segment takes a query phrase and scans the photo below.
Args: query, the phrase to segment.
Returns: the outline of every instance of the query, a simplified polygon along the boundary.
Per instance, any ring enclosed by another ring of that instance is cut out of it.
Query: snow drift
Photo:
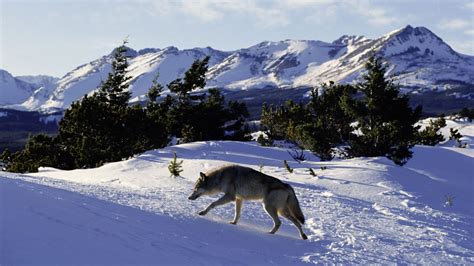
[[[322,162],[307,152],[308,160],[301,163],[293,162],[286,148],[262,147],[253,142],[208,141],[185,144],[147,152],[129,160],[107,164],[99,168],[68,171],[44,168],[39,173],[25,175],[0,173],[0,264],[38,263],[53,264],[129,263],[140,264],[204,264],[208,265],[237,264],[278,264],[333,263],[474,264],[473,224],[474,218],[473,177],[474,150],[442,146],[436,147],[416,146],[413,158],[403,168],[384,158],[362,158]],[[214,209],[205,218],[195,214],[216,198],[203,197],[196,201],[187,200],[199,172],[229,163],[245,165],[281,179],[294,187],[307,221],[304,229],[309,237],[308,241],[299,240],[295,227],[285,221],[275,236],[265,233],[271,226],[271,220],[258,203],[247,202],[244,206],[241,220],[237,226],[228,224],[234,215],[231,204]],[[175,151],[184,162],[182,177],[172,178],[166,168]],[[473,124],[453,122],[467,138],[472,138]],[[287,160],[295,170],[290,174],[284,168],[282,160]],[[308,167],[315,170],[317,178],[307,174]]]

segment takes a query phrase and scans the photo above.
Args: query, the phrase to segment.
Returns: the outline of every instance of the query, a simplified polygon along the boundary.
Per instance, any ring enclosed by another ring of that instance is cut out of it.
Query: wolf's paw
[[[228,223],[235,225],[238,223],[235,221],[232,221]]]
[[[205,211],[201,211],[197,213],[199,214],[198,215],[202,216],[206,215],[207,212]]]
[[[307,240],[309,238],[305,235],[307,234],[302,234],[301,237],[303,240]]]

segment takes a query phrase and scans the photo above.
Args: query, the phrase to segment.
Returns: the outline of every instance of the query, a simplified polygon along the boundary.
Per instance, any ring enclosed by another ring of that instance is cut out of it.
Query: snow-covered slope
[[[23,102],[31,96],[35,89],[35,87],[31,84],[14,77],[8,72],[0,69],[0,106],[4,106]]]
[[[402,168],[383,158],[362,158],[324,162],[307,153],[308,160],[300,164],[293,161],[284,148],[262,147],[253,142],[235,142],[217,141],[190,143],[147,152],[130,160],[108,164],[99,168],[68,171],[45,168],[35,174],[23,175],[0,173],[0,242],[0,264],[38,263],[53,264],[118,264],[185,264],[226,265],[231,264],[258,265],[267,264],[288,265],[309,263],[328,264],[358,264],[377,263],[424,264],[437,265],[474,263],[474,202],[473,149],[416,146],[413,158]],[[294,187],[307,221],[304,228],[309,237],[308,241],[300,240],[294,227],[285,221],[275,236],[265,233],[271,226],[271,220],[258,203],[245,202],[241,222],[236,226],[227,224],[233,217],[233,208],[231,204],[214,209],[207,216],[201,217],[195,214],[216,198],[203,197],[195,201],[187,200],[199,172],[229,163],[242,164],[258,170],[263,165],[262,171],[290,183]],[[167,166],[174,152],[184,161],[183,177],[171,178]],[[461,133],[467,135],[473,132],[474,124],[462,126]],[[287,160],[295,170],[290,175],[283,166],[282,160]],[[313,177],[306,171],[311,166],[318,176]],[[448,198],[452,198],[452,205],[446,204]]]
[[[14,77],[18,79],[26,82],[33,85],[37,88],[44,87],[49,90],[56,88],[59,78],[51,76],[43,75],[30,76],[26,75],[28,76],[16,76]]]
[[[168,47],[164,49],[145,49],[138,51],[129,48],[127,52],[129,59],[129,75],[132,76],[130,89],[132,93],[133,100],[138,100],[146,94],[158,72],[159,76],[158,82],[162,84],[166,84],[182,75],[196,59],[201,59],[207,56],[211,56],[210,65],[217,63],[227,56],[227,53],[215,50],[211,48],[199,48],[188,50],[179,50],[174,47]],[[108,55],[86,64],[80,66],[74,70],[68,73],[57,82],[57,86],[51,94],[43,93],[35,95],[22,105],[29,110],[40,110],[63,109],[67,108],[72,102],[94,91],[107,77],[111,69],[111,64],[113,57],[113,52]]]
[[[360,36],[344,36],[330,43],[310,40],[288,40],[277,42],[263,42],[253,46],[231,52],[218,51],[209,47],[180,50],[174,47],[159,49],[148,48],[139,51],[129,50],[130,63],[131,89],[134,101],[142,99],[151,85],[151,80],[159,73],[159,82],[163,84],[182,76],[195,59],[201,59],[207,55],[211,57],[210,68],[207,75],[209,87],[217,87],[236,90],[272,87],[290,88],[319,86],[323,82],[331,81],[349,83],[359,78],[364,69],[364,64],[370,52],[375,51],[387,60],[388,74],[408,92],[438,89],[447,89],[458,86],[474,86],[474,57],[460,54],[456,52],[431,31],[423,27],[406,26],[373,40]],[[52,92],[44,91],[36,93],[22,105],[27,110],[45,110],[57,108],[66,108],[74,101],[97,88],[106,77],[110,69],[112,53],[99,59],[83,65],[68,73],[58,81],[56,89]]]

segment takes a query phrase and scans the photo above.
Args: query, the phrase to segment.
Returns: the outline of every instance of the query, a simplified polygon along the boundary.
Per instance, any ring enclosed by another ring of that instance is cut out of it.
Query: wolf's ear
[[[206,175],[204,173],[200,172],[200,179],[204,180],[206,177]]]

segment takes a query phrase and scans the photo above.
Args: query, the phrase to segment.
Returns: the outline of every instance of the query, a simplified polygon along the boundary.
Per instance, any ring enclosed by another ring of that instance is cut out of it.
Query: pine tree
[[[433,146],[445,140],[444,136],[443,135],[439,130],[444,127],[446,126],[446,121],[444,117],[437,118],[439,119],[429,121],[429,125],[424,129],[419,132],[418,141],[419,144]]]
[[[205,75],[208,68],[209,56],[201,60],[196,60],[185,73],[184,78],[179,78],[169,83],[167,86],[170,91],[176,95],[176,99],[174,99],[167,113],[167,124],[171,135],[181,138],[183,132],[190,133],[189,129],[194,128],[193,124],[193,116],[196,115],[193,105],[190,99],[190,93],[194,90],[204,88],[206,84],[205,79]],[[194,136],[191,138],[188,139],[198,139],[200,137]],[[186,126],[188,128],[183,131]]]
[[[260,118],[261,126],[261,130],[267,135],[269,140],[288,140],[295,141],[294,130],[296,125],[303,124],[307,122],[309,118],[309,114],[307,110],[302,103],[295,103],[289,99],[285,104],[281,106],[277,106],[269,105],[264,104],[262,108],[261,119]]]
[[[362,133],[352,137],[350,141],[350,147],[348,151],[351,156],[385,156],[392,160],[397,164],[402,165],[411,157],[412,153],[410,149],[414,144],[418,128],[415,125],[420,116],[421,110],[420,106],[413,111],[408,104],[408,97],[400,95],[399,88],[389,80],[385,78],[386,68],[383,66],[381,58],[372,55],[366,64],[367,74],[363,76],[364,81],[357,86],[358,91],[362,93],[363,98],[355,107],[350,110],[352,115],[356,118],[357,124],[356,129]]]
[[[182,165],[183,161],[181,160],[179,163],[177,160],[177,156],[175,152],[173,154],[173,160],[169,163],[168,168],[169,171],[173,177],[178,177],[183,170],[182,169]]]
[[[144,132],[147,125],[146,115],[141,106],[137,105],[130,107],[128,103],[131,95],[128,90],[130,77],[127,76],[126,40],[122,45],[115,49],[111,70],[106,81],[102,84],[97,92],[90,96],[85,96],[80,100],[72,104],[59,124],[59,140],[65,148],[75,159],[75,167],[96,167],[106,162],[117,161],[127,158],[136,153],[141,152],[148,148],[148,139]]]
[[[451,140],[455,140],[457,144],[457,147],[462,148],[466,148],[467,146],[467,144],[466,143],[462,143],[461,138],[464,136],[457,130],[459,129],[450,128],[450,135],[449,139]]]
[[[16,172],[37,172],[39,166],[48,167],[55,167],[65,169],[73,169],[73,160],[69,153],[61,147],[56,138],[51,137],[43,134],[39,134],[30,138],[27,142],[24,149],[11,155],[11,161],[7,167],[7,171]]]
[[[208,68],[209,56],[201,60],[196,60],[185,73],[183,79],[179,78],[168,84],[168,88],[175,95],[164,99],[167,103],[166,120],[167,127],[171,135],[179,138],[180,143],[190,142],[190,141],[226,139],[242,140],[248,136],[248,130],[245,126],[245,120],[249,115],[245,104],[238,102],[231,101],[226,104],[225,99],[218,89],[214,88],[209,89],[206,93],[191,93],[195,90],[204,88],[206,84],[205,74]]]
[[[194,61],[189,70],[186,71],[183,79],[179,78],[175,80],[168,84],[168,87],[171,92],[177,94],[179,103],[186,103],[189,99],[189,93],[194,90],[205,87],[206,83],[205,73],[207,72],[208,68],[208,64],[210,57],[208,56],[203,59]]]
[[[134,127],[141,129],[141,134],[135,133],[137,143],[139,144],[136,150],[142,150],[142,151],[164,147],[168,143],[170,139],[166,124],[166,113],[168,112],[170,103],[169,102],[170,97],[165,97],[165,100],[159,103],[158,100],[163,90],[163,86],[158,83],[159,74],[158,73],[152,81],[152,85],[147,93],[148,101],[144,111],[143,111],[144,115],[136,115],[136,119],[131,116],[129,116]],[[142,109],[137,106],[136,105],[137,113]]]
[[[332,159],[334,150],[337,146],[345,143],[351,136],[353,129],[351,125],[353,118],[345,110],[354,106],[354,102],[353,97],[356,89],[349,85],[336,85],[330,81],[329,85],[323,84],[322,88],[313,90],[311,100],[307,107],[310,117],[301,124],[296,127],[296,140],[300,146],[310,150],[320,157],[323,161]]]
[[[122,45],[115,49],[114,54],[114,58],[112,64],[112,70],[109,74],[107,80],[99,87],[98,97],[109,103],[113,107],[126,107],[131,96],[131,92],[128,91],[129,85],[129,81],[132,77],[127,76],[128,61],[126,56],[127,46],[126,48],[127,41],[125,40]]]
[[[11,163],[12,159],[12,157],[11,159],[12,154],[7,147],[0,155],[0,171],[3,171],[7,169]]]

